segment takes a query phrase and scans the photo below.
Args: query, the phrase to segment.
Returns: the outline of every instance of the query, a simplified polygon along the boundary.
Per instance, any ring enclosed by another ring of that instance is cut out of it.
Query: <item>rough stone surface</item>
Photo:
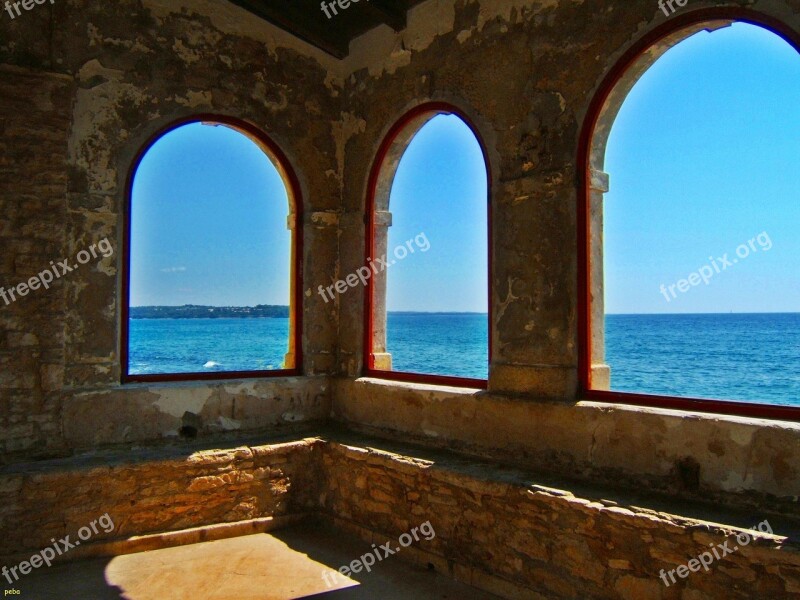
[[[74,541],[79,530],[107,513],[115,526],[109,533],[102,529],[91,537],[92,543],[124,539],[131,536],[166,532],[208,525],[287,515],[313,510],[318,505],[317,490],[320,474],[315,439],[302,440],[263,446],[254,445],[180,452],[175,449],[90,454],[71,460],[41,461],[35,464],[18,464],[0,473],[0,556],[17,555],[47,547],[50,539],[70,535]]]
[[[224,445],[245,432],[273,433],[334,418],[364,432],[406,439],[596,483],[615,482],[688,500],[797,514],[800,495],[800,427],[796,424],[582,402],[577,393],[578,331],[577,215],[579,134],[595,92],[625,51],[666,20],[653,0],[427,0],[408,13],[408,27],[399,33],[381,27],[354,40],[349,58],[339,62],[229,3],[210,0],[123,0],[113,3],[62,0],[37,6],[17,19],[0,18],[0,285],[10,287],[107,236],[116,251],[5,307],[0,299],[0,441],[2,533],[9,549],[36,547],[42,540],[16,526],[46,517],[41,536],[78,526],[115,507],[129,531],[153,531],[283,511],[279,498],[294,494],[346,522],[389,535],[431,511],[441,516],[442,533],[429,557],[459,578],[514,593],[534,587],[546,595],[633,598],[777,597],[800,594],[796,553],[758,544],[720,564],[713,577],[698,575],[684,588],[660,589],[653,570],[696,554],[688,527],[660,517],[616,512],[601,504],[473,477],[436,473],[417,463],[385,457],[373,465],[357,450],[327,450],[320,471],[294,470],[295,492],[282,490],[282,475],[256,471],[244,456],[215,455],[205,467],[183,460],[138,461],[120,468],[127,478],[116,488],[117,467],[105,465],[88,472],[78,453],[121,445],[122,449],[190,435]],[[261,128],[282,149],[298,176],[304,219],[302,377],[241,382],[120,386],[121,267],[127,179],[137,151],[168,123],[200,113],[218,113],[243,119]],[[327,304],[315,291],[363,265],[369,171],[388,129],[412,107],[431,100],[454,103],[473,123],[490,161],[493,237],[492,358],[488,393],[356,379],[363,370],[364,291],[357,288]],[[697,0],[685,11],[738,5],[800,31],[800,0]],[[155,498],[166,498],[185,513],[162,514]]]
[[[305,278],[320,281],[336,269],[337,236],[335,226],[320,226],[313,214],[337,210],[341,187],[337,145],[341,81],[331,80],[334,65],[289,36],[278,33],[245,11],[227,3],[191,2],[183,4],[126,0],[112,5],[81,0],[60,0],[35,7],[12,21],[4,11],[0,28],[0,285],[13,286],[62,259],[69,258],[107,237],[115,253],[65,275],[48,290],[39,290],[9,306],[0,305],[0,454],[3,462],[59,455],[90,446],[167,438],[177,435],[185,412],[201,415],[204,425],[197,434],[203,436],[227,429],[255,429],[325,419],[330,411],[325,377],[335,367],[336,315],[315,295],[304,305],[304,374],[309,377],[223,385],[197,383],[186,386],[120,386],[119,324],[121,304],[122,221],[126,212],[127,180],[134,158],[145,142],[169,123],[197,114],[216,113],[244,119],[266,131],[295,166],[313,163],[315,168],[298,169],[304,213]]]
[[[540,485],[532,474],[441,455],[419,453],[405,454],[402,449],[332,441],[325,447],[322,456],[326,481],[324,508],[337,525],[364,539],[396,548],[401,536],[429,520],[436,534],[431,541],[422,540],[400,550],[396,556],[433,566],[449,575],[505,597],[661,599],[694,598],[791,598],[796,596],[800,573],[800,545],[785,538],[797,535],[797,521],[783,534],[773,518],[775,536],[749,530],[765,519],[758,513],[750,513],[751,525],[734,527],[691,519],[634,505],[619,505],[607,496],[597,497]],[[708,572],[691,573],[666,587],[660,579],[660,572],[678,568],[714,545],[727,543],[731,551],[738,544],[734,536],[748,530],[752,541],[713,563]]]
[[[392,558],[432,566],[454,578],[506,598],[743,598],[791,598],[800,592],[800,520],[752,511],[732,512],[708,505],[702,515],[697,506],[682,506],[667,498],[629,495],[612,488],[597,489],[450,453],[385,442],[339,431],[322,431],[320,436],[256,445],[236,444],[220,449],[168,447],[88,454],[79,458],[20,464],[0,470],[0,559],[7,564],[49,545],[49,539],[72,535],[107,512],[116,528],[91,537],[91,542],[102,545],[134,536],[257,519],[318,513],[346,532],[378,545],[403,546]],[[666,588],[659,578],[661,569],[674,570],[710,547],[728,542],[731,551],[738,542],[734,536],[749,530],[753,540],[712,564],[708,573],[693,573]],[[429,521],[436,535],[426,540],[423,527],[414,541],[412,530]],[[753,532],[750,528],[767,520],[774,534]]]
[[[70,103],[74,87],[70,78],[46,73],[33,73],[13,67],[0,66],[0,96],[3,100],[0,112],[0,284],[7,289],[25,282],[62,255],[66,240],[64,224],[68,216],[64,200],[67,189],[66,140],[70,125]],[[54,282],[49,290],[32,291],[23,297],[7,295],[8,304],[0,298],[0,454],[22,450],[59,436],[59,418],[65,359],[66,286],[64,280]]]
[[[796,465],[800,462],[800,426],[796,424],[584,402],[528,400],[474,390],[395,383],[366,378],[357,381],[337,380],[334,395],[334,417],[363,432],[443,447],[557,473],[566,473],[589,480],[625,483],[634,489],[642,487],[700,500],[713,497],[723,504],[769,507],[782,512],[799,512],[800,478]]]

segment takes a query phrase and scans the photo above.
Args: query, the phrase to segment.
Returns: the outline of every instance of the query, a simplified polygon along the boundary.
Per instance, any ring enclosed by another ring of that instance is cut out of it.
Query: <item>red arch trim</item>
[[[382,142],[370,172],[367,191],[366,211],[366,233],[364,264],[372,257],[375,241],[374,219],[375,213],[375,200],[379,178],[387,156],[400,133],[415,120],[426,115],[451,114],[457,116],[471,129],[481,148],[487,173],[487,214],[489,265],[488,281],[489,285],[488,296],[488,341],[490,362],[492,354],[492,249],[492,223],[491,206],[492,182],[491,167],[485,143],[478,129],[467,115],[455,105],[444,102],[428,102],[415,107],[402,116],[390,129]],[[391,380],[482,389],[488,388],[488,380],[480,379],[393,371],[375,370],[372,344],[374,293],[374,288],[371,278],[367,284],[364,297],[363,375]]]
[[[606,100],[626,73],[649,48],[671,35],[691,26],[713,21],[728,20],[756,25],[769,30],[785,40],[800,53],[800,34],[782,21],[752,10],[735,7],[721,7],[685,12],[669,20],[646,35],[629,49],[607,75],[591,102],[581,131],[578,153],[579,188],[578,201],[578,264],[579,392],[580,398],[605,402],[760,418],[800,421],[800,408],[765,404],[595,390],[591,389],[591,285],[590,276],[589,163],[593,134]]]
[[[168,124],[160,129],[147,140],[138,151],[127,174],[123,229],[122,282],[120,341],[121,379],[123,383],[138,382],[162,382],[270,378],[301,375],[303,368],[302,328],[303,320],[303,203],[300,184],[292,165],[280,147],[256,125],[234,117],[218,114],[202,113],[179,119]],[[294,234],[293,252],[295,269],[291,275],[294,279],[294,328],[295,368],[264,371],[233,371],[213,373],[195,373],[132,375],[128,372],[129,362],[129,347],[130,257],[132,193],[135,175],[146,153],[159,139],[178,128],[192,123],[209,123],[227,126],[245,135],[258,144],[279,163],[284,172],[294,205],[296,223]]]

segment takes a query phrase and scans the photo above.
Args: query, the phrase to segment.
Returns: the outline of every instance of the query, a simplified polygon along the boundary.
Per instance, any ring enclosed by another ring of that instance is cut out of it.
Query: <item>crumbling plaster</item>
[[[47,98],[35,123],[19,104],[0,113],[2,128],[53,135],[51,152],[63,174],[46,192],[52,215],[45,234],[53,238],[45,256],[26,253],[36,238],[18,230],[3,239],[2,278],[16,278],[26,257],[31,269],[106,236],[117,241],[115,257],[54,287],[50,310],[33,319],[33,303],[0,315],[7,329],[1,340],[0,446],[6,455],[59,453],[83,446],[147,440],[177,435],[186,412],[202,416],[209,429],[254,428],[326,417],[333,401],[333,417],[357,427],[515,459],[521,451],[526,461],[600,475],[613,472],[658,486],[674,480],[675,463],[689,456],[699,462],[701,484],[717,491],[747,491],[797,497],[800,432],[796,425],[577,402],[577,260],[576,229],[578,136],[592,96],[615,62],[633,43],[666,19],[651,0],[615,1],[429,0],[410,11],[408,28],[397,34],[382,26],[354,41],[348,58],[339,62],[229,3],[200,0],[99,3],[86,0],[63,0],[14,22],[0,21],[0,54],[5,96]],[[120,242],[128,168],[142,143],[169,122],[200,112],[217,112],[246,119],[263,128],[285,152],[299,176],[305,211],[304,290],[314,289],[358,268],[363,260],[365,198],[369,169],[387,129],[412,107],[427,100],[451,101],[472,119],[486,145],[492,173],[494,354],[488,393],[359,380],[362,353],[363,295],[355,290],[328,306],[310,290],[304,297],[304,378],[248,383],[120,386],[117,350],[120,312]],[[718,6],[747,6],[800,29],[799,0],[696,1],[689,10]],[[2,212],[20,214],[26,205],[2,196]],[[245,415],[232,399],[241,393],[252,410]],[[34,205],[31,214],[45,214],[45,205]],[[21,176],[2,189],[12,193]],[[45,161],[31,148],[26,156]]]
[[[800,492],[800,428],[797,424],[581,401],[578,391],[577,264],[578,147],[581,130],[592,98],[619,59],[640,39],[667,20],[655,2],[569,2],[430,1],[411,11],[408,30],[395,34],[381,27],[353,42],[345,95],[351,115],[366,122],[365,129],[347,140],[342,225],[341,271],[353,272],[363,261],[363,217],[369,170],[388,128],[413,107],[427,101],[449,101],[470,117],[486,147],[491,174],[492,255],[492,359],[488,392],[358,379],[363,353],[363,295],[351,293],[341,300],[339,346],[341,378],[334,391],[334,418],[371,433],[417,439],[426,443],[528,462],[540,467],[679,492],[682,468],[696,463],[701,494],[763,494],[781,497],[789,510],[795,510]],[[800,3],[795,1],[715,2],[693,2],[687,10],[741,6],[800,30]]]
[[[6,462],[29,455],[46,456],[107,444],[139,442],[179,436],[189,419],[197,436],[227,431],[289,428],[326,419],[329,413],[329,386],[325,377],[336,364],[336,312],[304,310],[304,377],[239,382],[162,385],[120,385],[119,343],[121,311],[122,241],[130,166],[145,143],[170,123],[198,114],[221,114],[249,121],[264,130],[287,156],[298,177],[303,211],[304,257],[302,268],[306,280],[320,280],[337,267],[337,225],[323,217],[337,212],[340,194],[339,101],[335,61],[229,3],[203,2],[176,3],[124,1],[112,5],[78,0],[44,5],[14,21],[0,20],[0,55],[5,98],[16,99],[0,109],[8,147],[1,209],[4,216],[2,280],[9,283],[26,278],[58,259],[71,256],[104,238],[111,240],[115,254],[67,275],[47,292],[4,309],[0,357],[4,371],[0,389],[0,449]],[[50,179],[36,188],[45,173]]]

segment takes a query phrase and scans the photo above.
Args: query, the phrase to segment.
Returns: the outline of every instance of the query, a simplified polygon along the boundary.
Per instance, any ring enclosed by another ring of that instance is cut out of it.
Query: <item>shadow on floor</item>
[[[12,586],[3,578],[3,600],[15,598],[22,600],[64,600],[68,599],[93,600],[114,600],[127,599],[122,588],[106,581],[106,569],[111,560],[106,558],[55,565],[49,568],[44,566],[27,575],[22,575]],[[20,594],[9,593],[8,590],[18,590]]]
[[[489,600],[497,597],[452,580],[447,576],[436,572],[431,565],[427,568],[412,565],[401,560],[402,549],[396,554],[376,562],[369,573],[364,571],[346,577],[335,574],[341,566],[346,566],[363,555],[373,551],[372,545],[346,533],[312,521],[303,525],[271,533],[295,551],[304,554],[317,563],[327,565],[336,582],[342,585],[344,589],[331,589],[303,596],[304,600],[320,599],[325,600],[371,600],[377,598],[384,600],[417,599],[460,600]]]
[[[369,573],[363,572],[347,578],[338,574],[338,569],[372,550],[370,545],[341,532],[311,522],[268,534],[264,533],[102,559],[83,560],[40,569],[15,583],[20,595],[8,595],[3,598],[47,600],[290,600],[302,598],[392,600],[488,600],[496,598],[426,569],[412,566],[393,555],[377,562]]]

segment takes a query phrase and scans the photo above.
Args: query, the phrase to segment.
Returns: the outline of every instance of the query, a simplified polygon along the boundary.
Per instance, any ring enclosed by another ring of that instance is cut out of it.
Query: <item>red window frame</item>
[[[758,418],[800,421],[800,407],[796,407],[744,402],[600,390],[591,389],[591,351],[592,327],[591,316],[590,243],[591,225],[589,216],[590,198],[590,155],[594,131],[606,100],[634,63],[652,47],[669,36],[689,27],[707,22],[726,20],[746,23],[762,27],[781,37],[800,52],[800,34],[781,21],[752,10],[734,7],[721,7],[684,12],[670,19],[635,43],[616,64],[604,80],[589,107],[581,133],[578,156],[579,174],[578,216],[579,272],[579,393],[581,398],[603,402]]]
[[[491,167],[485,143],[478,129],[469,117],[458,106],[445,102],[428,102],[417,106],[405,114],[392,126],[382,142],[370,172],[366,202],[367,218],[365,252],[364,256],[365,264],[374,256],[375,240],[375,223],[376,195],[381,174],[386,158],[397,138],[412,122],[426,115],[454,115],[460,118],[470,129],[480,145],[486,169],[487,185],[487,222],[488,234],[487,238],[488,264],[488,356],[491,364],[493,323],[492,318],[492,221],[491,208],[492,186]],[[365,319],[363,345],[364,351],[362,372],[364,376],[398,381],[481,389],[488,389],[488,379],[480,379],[397,371],[379,370],[374,368],[373,339],[374,319],[374,286],[371,278],[365,288]]]
[[[303,254],[303,203],[299,181],[289,160],[277,144],[257,126],[241,119],[225,115],[203,113],[175,120],[159,130],[144,143],[137,153],[128,173],[126,184],[126,203],[124,213],[121,300],[121,330],[120,343],[121,383],[148,382],[152,383],[288,377],[302,375],[303,278],[302,260]],[[295,226],[292,252],[294,269],[291,275],[294,279],[293,308],[293,331],[295,358],[295,366],[290,369],[255,371],[233,371],[206,373],[129,374],[129,337],[132,191],[135,175],[146,153],[159,139],[180,127],[195,123],[208,123],[229,127],[249,137],[279,164],[284,173],[287,190],[294,202]]]

